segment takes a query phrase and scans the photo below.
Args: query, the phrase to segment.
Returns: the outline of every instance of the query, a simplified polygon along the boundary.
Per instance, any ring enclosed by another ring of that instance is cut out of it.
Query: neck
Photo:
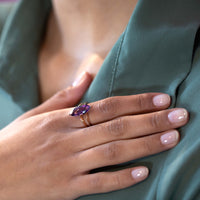
[[[83,0],[85,1],[79,0],[74,1],[68,0],[53,0],[53,11],[50,17],[49,24],[47,30],[47,38],[46,36],[47,43],[51,44],[50,50],[54,49],[55,53],[62,49],[65,52],[70,56],[79,58],[83,57],[90,52],[94,52],[101,55],[105,53],[108,48],[108,52],[112,46],[116,41],[119,36],[125,28],[136,4],[138,0]]]

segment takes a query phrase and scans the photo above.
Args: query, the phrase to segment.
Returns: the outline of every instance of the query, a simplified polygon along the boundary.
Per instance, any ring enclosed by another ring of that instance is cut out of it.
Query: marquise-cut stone
[[[88,104],[85,104],[83,105],[78,106],[75,108],[74,109],[72,113],[71,116],[78,116],[83,115],[89,111],[90,107]]]

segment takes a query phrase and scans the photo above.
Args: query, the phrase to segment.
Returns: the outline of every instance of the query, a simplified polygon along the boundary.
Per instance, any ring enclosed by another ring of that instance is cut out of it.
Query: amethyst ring
[[[74,108],[70,114],[72,116],[80,116],[80,119],[85,126],[87,127],[91,126],[91,123],[89,117],[88,112],[90,109],[90,105],[89,107],[88,103],[82,103],[80,104]]]

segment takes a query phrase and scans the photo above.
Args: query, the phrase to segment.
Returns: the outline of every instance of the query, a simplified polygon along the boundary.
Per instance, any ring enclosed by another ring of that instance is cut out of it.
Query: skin
[[[41,101],[43,102],[60,90],[61,90],[72,84],[73,81],[81,74],[85,71],[89,72],[94,77],[98,72],[106,56],[118,38],[124,30],[131,16],[137,2],[136,0],[99,0],[88,0],[84,1],[80,0],[75,1],[67,0],[53,0],[53,10],[49,19],[46,32],[46,36],[41,48],[39,60],[39,77],[41,92]]]
[[[17,119],[7,127],[0,131],[0,161],[1,165],[0,172],[0,200],[7,200],[17,199],[26,200],[58,200],[62,199],[69,200],[75,199],[83,195],[106,192],[121,189],[135,184],[147,178],[148,174],[148,169],[144,166],[140,166],[133,168],[112,172],[102,172],[91,174],[89,172],[94,169],[101,167],[117,164],[140,158],[167,150],[177,145],[179,138],[179,133],[173,129],[187,124],[188,114],[184,109],[173,109],[165,110],[170,104],[170,97],[165,94],[166,100],[161,106],[156,106],[155,101],[155,97],[162,94],[152,93],[120,97],[114,97],[91,103],[91,109],[89,115],[93,126],[85,127],[78,117],[70,116],[72,105],[77,103],[89,85],[92,79],[91,75],[86,73],[75,87],[71,87],[59,92],[50,99],[38,107],[26,113]],[[171,111],[184,111],[184,115],[169,118]],[[168,133],[172,131],[176,132],[176,136],[169,136]],[[172,119],[177,121],[172,123]]]
[[[131,13],[130,5],[133,9],[136,2],[127,0],[127,4],[120,0],[113,4],[114,0],[106,1],[94,1],[88,0],[84,1],[53,0],[54,10],[50,17],[45,41],[41,49],[39,69],[41,92],[41,102],[46,101],[39,106],[21,116],[9,125],[0,131],[0,200],[7,200],[17,199],[26,200],[71,200],[87,194],[102,193],[129,187],[147,178],[149,173],[147,168],[143,166],[112,172],[102,172],[90,174],[91,170],[101,167],[118,164],[168,150],[176,146],[179,141],[179,133],[175,129],[186,124],[188,120],[188,112],[183,109],[167,109],[170,104],[170,96],[158,93],[151,93],[119,97],[114,97],[91,103],[89,115],[92,126],[86,128],[78,117],[73,117],[69,115],[73,108],[80,100],[89,86],[98,70],[106,54],[122,31]],[[121,11],[120,25],[112,28],[117,32],[107,32],[110,23],[114,21]],[[71,14],[78,25],[67,20]],[[75,79],[84,71],[90,71],[85,73],[72,84]],[[114,34],[112,40],[108,41],[107,36]],[[68,26],[71,26],[75,33],[70,33]],[[110,10],[104,13],[106,18],[103,18],[102,10]],[[85,21],[84,26],[78,27],[82,24],[81,19]],[[101,26],[100,35],[96,33]],[[54,42],[53,37],[57,37],[57,42]],[[182,112],[182,115],[177,115],[177,111]],[[116,5],[110,11],[111,5]],[[80,40],[80,30],[83,36]],[[66,84],[71,86],[65,89]],[[112,19],[109,23],[106,19]],[[158,102],[158,96],[162,98]],[[169,114],[175,111],[175,115]],[[168,134],[174,132],[174,136]],[[50,80],[52,84],[47,85]],[[101,36],[106,33],[106,37]],[[86,64],[90,64],[88,69]]]

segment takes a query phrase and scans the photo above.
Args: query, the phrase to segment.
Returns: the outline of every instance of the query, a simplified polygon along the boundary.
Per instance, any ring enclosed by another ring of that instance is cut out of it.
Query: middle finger
[[[128,116],[121,117],[101,124],[82,129],[76,133],[71,135],[75,140],[81,141],[81,144],[78,145],[76,150],[79,151],[85,150],[91,148],[95,146],[114,141],[118,140],[134,138],[140,137],[172,129],[177,128],[186,124],[188,120],[188,112],[182,108],[177,109],[173,109],[138,115]]]

